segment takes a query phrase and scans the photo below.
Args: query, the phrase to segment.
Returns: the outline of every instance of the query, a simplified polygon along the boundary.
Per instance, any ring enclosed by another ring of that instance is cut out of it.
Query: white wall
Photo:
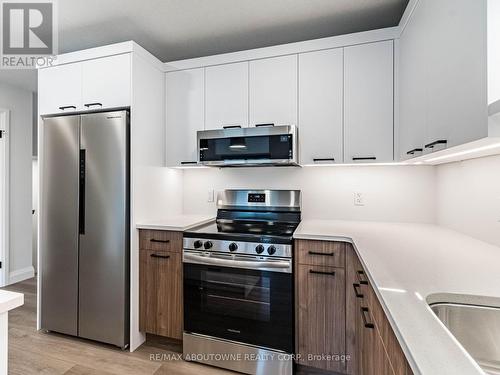
[[[500,155],[441,165],[436,167],[436,180],[437,224],[442,225],[496,245],[500,246]]]
[[[32,238],[31,234],[32,222],[32,195],[31,191],[32,183],[32,92],[0,83],[0,107],[10,109],[10,239],[9,262],[9,274],[10,282],[16,282],[33,276],[32,257]]]
[[[303,218],[393,221],[434,223],[435,219],[434,167],[420,166],[363,166],[347,167],[338,166],[334,167],[272,168],[214,169],[184,169],[184,212],[188,214],[214,214],[216,210],[215,203],[207,203],[208,189],[217,191],[229,188],[251,188],[300,189],[302,194]],[[365,206],[354,206],[354,192],[362,192],[365,198]]]

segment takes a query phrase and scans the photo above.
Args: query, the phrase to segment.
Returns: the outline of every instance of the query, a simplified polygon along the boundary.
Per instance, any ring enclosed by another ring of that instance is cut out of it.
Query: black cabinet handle
[[[366,318],[366,313],[370,312],[369,311],[369,309],[365,307],[361,307],[361,311],[363,323],[365,328],[369,328],[372,329],[374,328],[374,324],[368,321],[367,316]]]
[[[88,103],[83,105],[88,108],[92,106],[97,106],[98,104],[101,108],[102,107],[102,103],[97,102],[93,103]]]
[[[370,157],[352,157],[353,162],[354,161],[371,160],[376,160],[376,157],[372,156]]]
[[[334,162],[335,160],[335,158],[313,158],[313,162],[317,162],[330,161]]]
[[[149,255],[154,258],[168,259],[171,257],[168,255],[164,255],[154,254]]]
[[[359,298],[364,298],[364,295],[360,292],[358,290],[360,287],[360,285],[355,283],[354,282],[353,286],[355,294],[356,297]]]
[[[169,240],[164,240],[154,239],[150,239],[150,242],[157,243],[168,243],[171,241]]]
[[[275,124],[273,123],[264,123],[262,124],[255,124],[255,127],[264,127],[275,126]]]
[[[241,126],[239,125],[226,125],[228,126],[223,126],[223,129],[230,129],[237,128],[241,128]]]
[[[68,106],[63,106],[59,107],[60,110],[64,110],[67,109],[72,108],[76,110],[76,106],[70,105]]]
[[[0,139],[4,137],[2,136],[7,132],[4,130],[0,130]]]
[[[334,252],[328,253],[324,253],[320,252],[308,251],[309,255],[313,255],[326,256],[334,256],[335,254]]]
[[[179,164],[184,165],[191,165],[198,164],[198,162],[196,161],[181,161],[181,163]]]
[[[364,277],[366,276],[364,272],[365,271],[357,271],[357,276],[359,283],[359,284],[368,285],[368,280]]]
[[[81,148],[79,155],[79,234],[85,234],[85,188],[86,182],[85,184],[86,174],[86,150]]]
[[[431,149],[438,145],[442,144],[446,145],[447,144],[447,140],[438,140],[436,141],[435,141],[426,145],[425,146],[426,149]]]
[[[416,148],[412,150],[411,150],[406,153],[408,155],[413,155],[418,152],[423,152],[423,149],[421,148]]]
[[[324,275],[331,276],[335,276],[335,272],[325,272],[321,271],[309,270],[309,273],[313,274]]]

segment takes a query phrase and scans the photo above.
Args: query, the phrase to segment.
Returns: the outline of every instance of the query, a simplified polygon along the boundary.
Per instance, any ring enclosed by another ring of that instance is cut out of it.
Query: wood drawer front
[[[325,370],[343,372],[346,364],[340,361],[314,359],[309,359],[308,355],[334,354],[343,355],[345,350],[345,275],[344,270],[340,268],[303,265],[298,265],[296,274],[297,312],[297,326],[296,339],[297,351],[302,357],[298,360],[299,364]]]
[[[140,314],[139,326],[141,331],[171,338],[178,339],[182,339],[183,325],[182,266],[182,255],[178,253],[148,250],[140,251],[140,294],[139,298]]]
[[[345,243],[328,241],[306,240],[298,240],[296,243],[296,251],[298,254],[298,264],[336,267],[345,267]]]
[[[139,246],[141,250],[168,251],[177,252],[182,253],[182,242],[183,236],[182,232],[178,232],[157,230],[140,230],[139,237]]]

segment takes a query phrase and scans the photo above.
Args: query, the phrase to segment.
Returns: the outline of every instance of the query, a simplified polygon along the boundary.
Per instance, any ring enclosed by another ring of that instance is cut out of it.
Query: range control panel
[[[248,196],[248,202],[253,203],[265,203],[266,201],[265,197],[266,198],[265,194],[259,193],[249,193]]]

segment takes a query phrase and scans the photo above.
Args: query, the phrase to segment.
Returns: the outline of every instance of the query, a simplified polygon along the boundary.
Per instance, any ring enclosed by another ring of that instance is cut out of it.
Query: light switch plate
[[[207,198],[207,202],[211,203],[214,202],[214,191],[213,189],[209,189],[208,192]]]

